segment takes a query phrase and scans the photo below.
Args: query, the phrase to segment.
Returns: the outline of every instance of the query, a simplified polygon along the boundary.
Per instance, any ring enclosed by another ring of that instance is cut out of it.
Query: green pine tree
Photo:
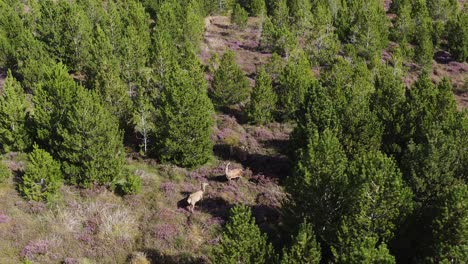
[[[310,224],[305,222],[300,225],[299,230],[297,236],[293,240],[292,246],[288,249],[283,249],[283,256],[281,260],[281,264],[300,264],[304,263],[313,264],[319,264],[321,259],[321,250],[320,245],[316,242],[315,235]]]
[[[211,96],[213,103],[216,107],[224,107],[240,103],[246,100],[249,94],[249,86],[248,81],[244,73],[236,63],[235,60],[235,54],[231,51],[227,51],[222,57],[219,68],[215,71],[212,87]]]
[[[257,124],[265,124],[273,120],[273,114],[275,110],[276,102],[276,95],[273,90],[272,86],[272,82],[270,77],[267,73],[263,67],[257,72],[256,83],[252,93],[249,105],[247,111],[247,115],[250,122]]]
[[[333,22],[332,12],[326,3],[319,1],[313,11],[313,15],[311,23],[311,28],[305,38],[307,44],[304,46],[304,50],[309,57],[310,62],[314,65],[324,65],[332,63],[339,50],[340,45]]]
[[[388,66],[381,66],[378,70],[374,78],[374,82],[375,90],[371,97],[371,101],[370,106],[372,111],[383,125],[382,144],[381,148],[385,153],[393,155],[401,154],[402,149],[401,148],[402,142],[399,142],[404,124],[404,117],[403,108],[405,105],[405,87],[401,79],[400,75],[395,73],[395,69]]]
[[[60,163],[54,160],[50,154],[36,145],[34,145],[34,149],[28,156],[28,162],[24,174],[21,178],[18,188],[21,193],[29,200],[42,201],[49,201],[57,195],[58,190],[62,184],[62,175],[60,169]]]
[[[17,151],[22,151],[29,147],[31,142],[27,130],[26,121],[29,109],[28,105],[29,105],[22,87],[19,83],[12,75],[11,71],[8,71],[6,80],[3,86],[3,90],[0,94],[0,144],[2,152]]]
[[[432,29],[431,18],[428,11],[425,0],[415,0],[413,4],[413,9],[412,14],[414,18],[416,30],[414,36],[414,41],[416,45],[415,50],[415,59],[423,68],[427,69],[431,69],[432,65],[432,60],[434,52],[434,47],[432,41]]]
[[[221,241],[214,249],[211,258],[214,263],[224,263],[228,264],[245,263],[265,264],[273,262],[276,258],[272,245],[267,242],[266,235],[262,234],[255,222],[255,220],[252,216],[250,208],[242,204],[231,209],[231,214],[228,222],[223,230]]]
[[[246,10],[241,6],[238,3],[234,5],[231,15],[231,23],[235,24],[236,25],[240,28],[242,29],[246,27],[247,26],[248,18],[248,14]]]
[[[50,69],[47,78],[36,91],[34,97],[35,106],[33,120],[36,138],[42,147],[49,149],[52,155],[62,163],[62,170],[70,183],[86,186],[95,183],[103,184],[112,182],[124,176],[123,166],[124,160],[124,154],[122,140],[122,135],[118,128],[118,123],[102,105],[97,94],[78,85],[69,76],[65,66],[59,64]]]
[[[457,61],[462,62],[468,60],[468,30],[466,25],[468,24],[468,14],[464,13],[460,13],[456,18],[454,18],[447,23],[447,34],[448,48],[451,54]]]
[[[307,89],[315,80],[311,70],[310,64],[305,54],[302,50],[297,50],[290,58],[279,78],[279,86],[277,91],[278,97],[278,102],[277,107],[279,114],[279,118],[283,120],[288,120],[294,117],[295,112],[296,112],[301,104],[304,100]]]
[[[207,95],[207,87],[202,75],[201,71],[195,74],[180,68],[178,65],[174,65],[172,70],[165,74],[163,82],[163,88],[159,99],[155,106],[157,109],[154,124],[156,131],[155,139],[156,143],[154,150],[161,160],[170,162],[185,167],[193,167],[201,165],[205,163],[211,158],[212,150],[211,134],[213,107]]]

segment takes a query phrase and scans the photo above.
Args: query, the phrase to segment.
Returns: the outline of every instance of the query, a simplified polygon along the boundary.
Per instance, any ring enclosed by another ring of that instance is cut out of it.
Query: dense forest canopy
[[[467,94],[467,71],[460,70],[462,85],[439,73],[440,64],[455,65],[468,70],[468,16],[464,1],[447,0],[95,0],[0,0],[0,76],[4,76],[0,91],[0,149],[3,161],[0,165],[0,198],[19,194],[28,204],[44,206],[46,212],[21,213],[21,201],[0,205],[0,234],[6,237],[0,244],[0,263],[121,263],[260,263],[464,263],[468,258],[468,113],[454,100],[454,91]],[[73,252],[72,246],[53,253],[53,241],[26,232],[30,240],[23,242],[13,230],[14,215],[26,214],[32,219],[66,217],[60,211],[92,201],[76,193],[104,191],[121,205],[73,215],[82,234],[65,241],[70,244],[84,243],[93,250]],[[213,209],[197,212],[195,195],[186,200],[196,209],[192,212],[168,206],[181,197],[175,190],[191,183]],[[254,152],[275,141],[274,136],[260,144],[242,133],[272,134],[271,127],[285,128],[283,140],[270,152]],[[280,199],[265,190],[262,194],[268,202],[276,201],[275,220],[267,213],[256,190],[269,183],[284,197]],[[245,166],[240,180],[218,181],[219,175],[224,180],[224,164],[230,161]],[[186,235],[176,236],[174,220],[163,221],[164,214],[176,214]],[[234,41],[220,50],[210,50],[209,37],[220,43],[232,34]],[[109,215],[126,223],[105,228],[104,221]],[[164,257],[178,250],[186,254],[176,260]],[[209,35],[208,26],[217,26],[219,35]],[[250,70],[243,62],[257,58]],[[211,187],[197,189],[200,183],[210,181]],[[228,197],[226,188],[237,195],[234,200]],[[144,170],[154,171],[154,177],[145,176]],[[199,238],[188,241],[195,233]]]

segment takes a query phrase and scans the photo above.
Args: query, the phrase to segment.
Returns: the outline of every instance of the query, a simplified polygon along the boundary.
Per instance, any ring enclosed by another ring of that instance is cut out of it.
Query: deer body
[[[226,177],[229,181],[236,178],[240,178],[242,175],[242,169],[237,169],[229,170],[229,168],[230,162],[228,162],[225,169],[225,173]]]
[[[194,210],[195,204],[203,198],[203,195],[205,191],[205,187],[209,184],[207,183],[202,183],[201,188],[201,190],[195,192],[189,195],[188,199],[187,197],[187,202],[191,207],[190,211],[193,212]]]

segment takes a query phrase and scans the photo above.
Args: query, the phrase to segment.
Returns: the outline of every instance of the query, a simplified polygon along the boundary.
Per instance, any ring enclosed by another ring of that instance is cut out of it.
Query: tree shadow
[[[211,214],[214,217],[218,217],[226,221],[229,217],[229,211],[234,206],[222,198],[220,197],[206,197],[208,198],[203,199],[199,205],[198,206],[198,210],[202,211],[203,212]]]
[[[272,156],[256,153],[252,153],[254,154],[249,154],[247,160],[243,161],[239,161],[242,165],[251,169],[253,174],[261,174],[267,176],[265,177],[282,179],[290,174],[290,172],[292,165],[290,161],[287,157],[283,155]]]
[[[195,257],[187,253],[183,254],[174,255],[170,255],[164,254],[159,251],[156,249],[144,249],[140,251],[143,252],[150,261],[150,263],[155,264],[204,264],[209,262],[206,258],[199,257]],[[130,255],[128,260],[130,260],[131,256]]]
[[[208,181],[223,183],[227,183],[228,181],[228,180],[224,174],[223,175],[219,175],[210,177],[209,176]]]
[[[261,142],[262,146],[265,148],[271,148],[280,153],[285,155],[288,154],[289,148],[288,140],[286,139],[273,139],[269,140],[266,140]]]
[[[453,59],[449,53],[446,51],[440,50],[435,53],[434,58],[435,59],[437,63],[443,64],[447,64],[452,61],[453,61]]]

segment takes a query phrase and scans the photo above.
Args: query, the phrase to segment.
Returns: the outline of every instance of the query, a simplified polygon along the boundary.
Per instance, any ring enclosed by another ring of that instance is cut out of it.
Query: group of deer
[[[195,207],[195,204],[203,198],[203,195],[205,191],[206,186],[210,185],[207,183],[202,183],[201,185],[201,189],[195,192],[190,194],[187,199],[187,201],[190,211],[193,212]],[[226,165],[225,170],[225,175],[228,181],[230,181],[234,179],[239,178],[242,176],[242,169],[236,169],[230,170],[229,167],[230,163],[229,161]]]

